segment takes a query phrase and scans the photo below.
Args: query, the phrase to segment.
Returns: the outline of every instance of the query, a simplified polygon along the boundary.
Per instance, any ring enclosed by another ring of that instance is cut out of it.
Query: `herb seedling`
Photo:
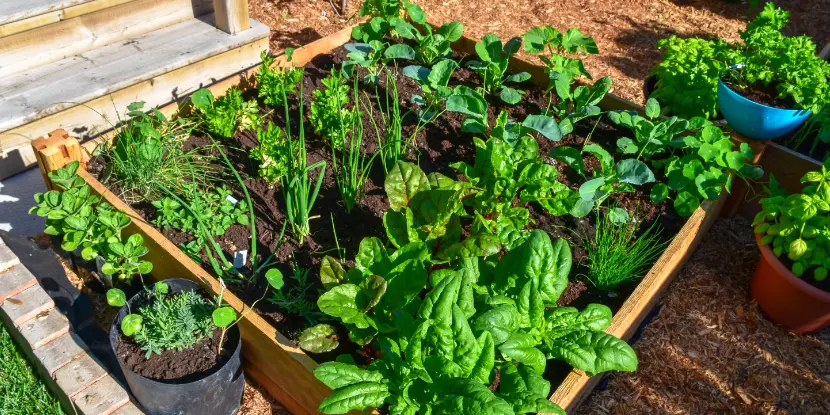
[[[257,104],[255,100],[245,102],[242,97],[242,91],[237,88],[231,88],[221,97],[216,100],[210,90],[203,88],[193,93],[191,101],[196,111],[199,124],[209,133],[224,138],[230,138],[239,129],[252,130],[262,123]]]
[[[263,101],[267,105],[273,108],[278,108],[283,105],[283,98],[296,92],[296,84],[302,80],[302,69],[291,67],[284,68],[275,64],[275,58],[266,51],[262,51],[261,56],[262,62],[256,75],[258,95]],[[285,50],[288,62],[292,61],[293,51],[292,47]]]
[[[345,138],[349,133],[360,114],[355,105],[349,108],[349,86],[340,71],[332,70],[330,76],[322,79],[323,88],[313,91],[313,98],[308,119],[315,131],[327,139],[331,145],[337,149],[342,150],[345,145]]]

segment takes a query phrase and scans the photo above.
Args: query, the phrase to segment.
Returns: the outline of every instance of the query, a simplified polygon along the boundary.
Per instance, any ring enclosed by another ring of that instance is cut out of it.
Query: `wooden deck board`
[[[93,1],[94,0],[2,0],[0,3],[0,25],[30,18],[50,12]]]

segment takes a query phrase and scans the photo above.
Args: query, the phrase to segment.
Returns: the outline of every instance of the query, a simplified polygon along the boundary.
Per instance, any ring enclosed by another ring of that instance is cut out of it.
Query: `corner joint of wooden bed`
[[[49,190],[54,190],[55,188],[48,177],[48,173],[61,168],[73,161],[78,161],[84,164],[85,162],[79,141],[71,136],[64,129],[59,129],[53,131],[46,135],[32,141],[32,147],[45,183]]]

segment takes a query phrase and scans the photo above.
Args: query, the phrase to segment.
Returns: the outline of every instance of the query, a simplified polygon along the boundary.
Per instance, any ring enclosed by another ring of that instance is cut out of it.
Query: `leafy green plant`
[[[450,58],[452,54],[451,43],[460,39],[463,34],[463,24],[457,21],[451,21],[440,26],[437,30],[427,22],[426,15],[418,5],[404,0],[404,2],[409,18],[423,28],[426,33],[422,33],[415,26],[402,19],[396,20],[394,26],[396,33],[402,38],[413,41],[417,44],[415,59],[426,65],[432,65],[440,59]]]
[[[366,83],[376,85],[379,81],[379,75],[383,69],[390,62],[397,59],[413,60],[417,53],[409,46],[405,44],[395,44],[390,46],[378,40],[373,40],[368,43],[350,43],[343,46],[350,52],[347,55],[348,60],[344,61],[342,65],[342,69],[345,75],[349,76],[353,75],[356,65],[366,69],[366,74],[363,79]]]
[[[781,31],[789,22],[789,12],[777,7],[770,1],[754,20],[740,34],[743,44],[730,58],[730,62],[741,65],[724,73],[725,80],[741,87],[753,85],[775,86],[779,98],[791,98],[797,109],[806,109],[818,114],[830,101],[830,64],[817,55],[816,46],[809,36],[785,36]]]
[[[125,213],[117,211],[110,205],[91,192],[91,188],[77,174],[80,163],[75,161],[62,168],[48,174],[49,179],[63,191],[51,190],[45,193],[37,193],[33,196],[37,204],[28,211],[46,218],[45,234],[58,236],[63,235],[61,246],[66,252],[81,249],[82,259],[89,261],[101,256],[106,260],[101,269],[106,274],[117,275],[118,279],[129,283],[135,275],[146,274],[152,272],[152,263],[139,259],[148,252],[140,235],[134,234],[125,240],[122,231],[132,221]]]
[[[793,263],[791,267],[793,274],[800,277],[811,271],[816,282],[826,280],[830,266],[830,205],[830,158],[822,167],[821,171],[810,172],[801,178],[801,182],[806,184],[801,193],[789,194],[780,187],[774,177],[770,178],[769,197],[761,200],[762,210],[755,217],[752,224],[756,234],[762,235],[760,245],[771,245],[774,254],[779,257],[786,255]]]
[[[303,73],[301,69],[291,66],[285,67],[275,64],[275,58],[266,51],[262,51],[261,56],[262,62],[256,75],[258,96],[262,99],[265,104],[273,108],[279,108],[284,104],[283,99],[290,94],[296,93],[296,86],[302,79]],[[285,50],[288,61],[292,61],[293,49],[289,48]],[[255,126],[260,125],[257,122]]]
[[[574,82],[581,77],[593,79],[578,56],[582,54],[599,54],[598,48],[593,38],[582,34],[576,27],[562,33],[550,25],[531,28],[524,36],[524,48],[527,53],[539,56],[545,67],[550,79],[549,92],[555,92],[559,98],[556,106],[548,105],[548,111],[553,111],[560,118],[560,128],[564,134],[570,133],[575,123],[583,118],[600,115],[599,103],[611,88],[611,79],[607,77],[600,78],[592,86],[584,85],[573,87]],[[547,51],[548,56],[543,55]]]
[[[308,119],[316,132],[324,137],[337,149],[343,149],[345,145],[345,136],[349,133],[360,114],[356,105],[348,108],[350,88],[340,71],[332,70],[331,75],[321,80],[324,87],[313,91],[313,98]]]
[[[315,302],[308,300],[308,292],[313,287],[308,278],[310,269],[302,268],[295,263],[292,275],[288,277],[294,281],[294,286],[288,291],[278,290],[274,291],[272,296],[268,301],[287,312],[304,318],[309,325],[314,325],[329,318],[318,309]]]
[[[258,175],[267,181],[269,185],[274,186],[288,173],[290,158],[292,150],[289,146],[291,142],[287,139],[283,130],[269,121],[267,128],[259,128],[256,130],[258,146],[251,150],[250,155],[251,159],[259,162]]]
[[[459,67],[456,61],[449,59],[441,59],[430,68],[416,65],[411,65],[403,68],[402,73],[406,76],[415,80],[422,90],[422,95],[414,95],[411,100],[417,105],[424,108],[424,113],[429,115],[422,115],[421,118],[429,120],[437,118],[432,112],[436,108],[443,107],[446,99],[453,93],[453,89],[448,86],[449,81],[455,69]]]
[[[609,119],[616,124],[633,129],[636,138],[622,138],[617,141],[618,151],[625,154],[637,154],[637,158],[649,159],[653,168],[662,170],[668,182],[655,184],[651,190],[650,199],[657,204],[670,197],[670,192],[676,192],[672,198],[676,212],[683,216],[690,216],[704,199],[716,200],[722,189],[730,191],[734,175],[742,179],[758,179],[764,174],[760,168],[749,163],[755,156],[747,143],[741,143],[738,150],[734,150],[734,143],[720,129],[701,117],[686,120],[675,117],[660,119],[660,104],[654,99],[649,99],[645,109],[646,118],[630,112],[609,112]]]
[[[711,40],[696,38],[682,38],[672,35],[670,38],[658,40],[657,46],[662,52],[661,61],[653,67],[649,75],[656,78],[655,88],[649,97],[658,100],[662,105],[664,114],[672,114],[685,118],[699,117],[714,118],[718,112],[717,86],[719,77],[727,69],[731,45],[721,39]]]
[[[481,90],[483,94],[497,94],[506,103],[513,105],[521,101],[524,92],[505,85],[505,82],[520,83],[530,79],[530,75],[526,72],[509,75],[507,73],[510,57],[520,50],[522,42],[521,38],[515,37],[503,45],[501,39],[492,34],[486,34],[474,47],[479,60],[471,60],[467,62],[467,67],[475,71],[481,76],[482,82]]]
[[[152,202],[158,213],[152,224],[164,229],[176,229],[180,231],[192,233],[195,237],[196,245],[185,249],[201,251],[206,241],[206,237],[200,229],[200,223],[211,235],[218,236],[224,235],[230,227],[235,223],[246,226],[250,224],[247,212],[247,201],[232,202],[229,198],[232,193],[226,186],[220,186],[211,191],[204,191],[196,188],[186,197],[189,208],[185,207],[174,198],[168,197]]]
[[[371,18],[366,22],[358,24],[352,28],[352,38],[367,43],[374,40],[381,41],[387,33],[394,28],[396,22],[404,17],[405,9],[401,0],[364,0],[357,12],[350,20],[360,17],[370,16]]]
[[[262,122],[256,100],[244,101],[241,90],[237,88],[230,88],[225,95],[215,99],[209,89],[204,88],[194,92],[191,98],[199,124],[207,133],[226,138],[232,137],[238,129],[254,130]]]
[[[212,164],[214,158],[207,152],[200,150],[184,151],[182,145],[190,136],[193,126],[191,121],[180,117],[171,122],[155,108],[148,114],[143,111],[144,102],[136,102],[128,105],[127,118],[112,140],[104,140],[96,150],[96,154],[101,154],[107,161],[108,165],[103,180],[114,180],[121,192],[120,197],[129,202],[137,202],[156,199],[162,193],[161,186],[182,191],[190,180],[202,186],[217,176]]]
[[[609,213],[598,217],[593,238],[583,237],[581,244],[586,253],[586,265],[588,269],[587,280],[593,285],[601,290],[612,291],[625,284],[642,278],[644,274],[659,257],[665,249],[669,241],[661,241],[661,229],[656,222],[639,233],[637,223],[621,223]]]

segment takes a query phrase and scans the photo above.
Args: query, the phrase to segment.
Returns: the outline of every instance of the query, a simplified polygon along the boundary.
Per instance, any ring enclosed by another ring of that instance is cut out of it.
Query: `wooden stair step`
[[[6,24],[30,18],[51,12],[93,1],[94,0],[2,0],[0,3],[0,25]]]

